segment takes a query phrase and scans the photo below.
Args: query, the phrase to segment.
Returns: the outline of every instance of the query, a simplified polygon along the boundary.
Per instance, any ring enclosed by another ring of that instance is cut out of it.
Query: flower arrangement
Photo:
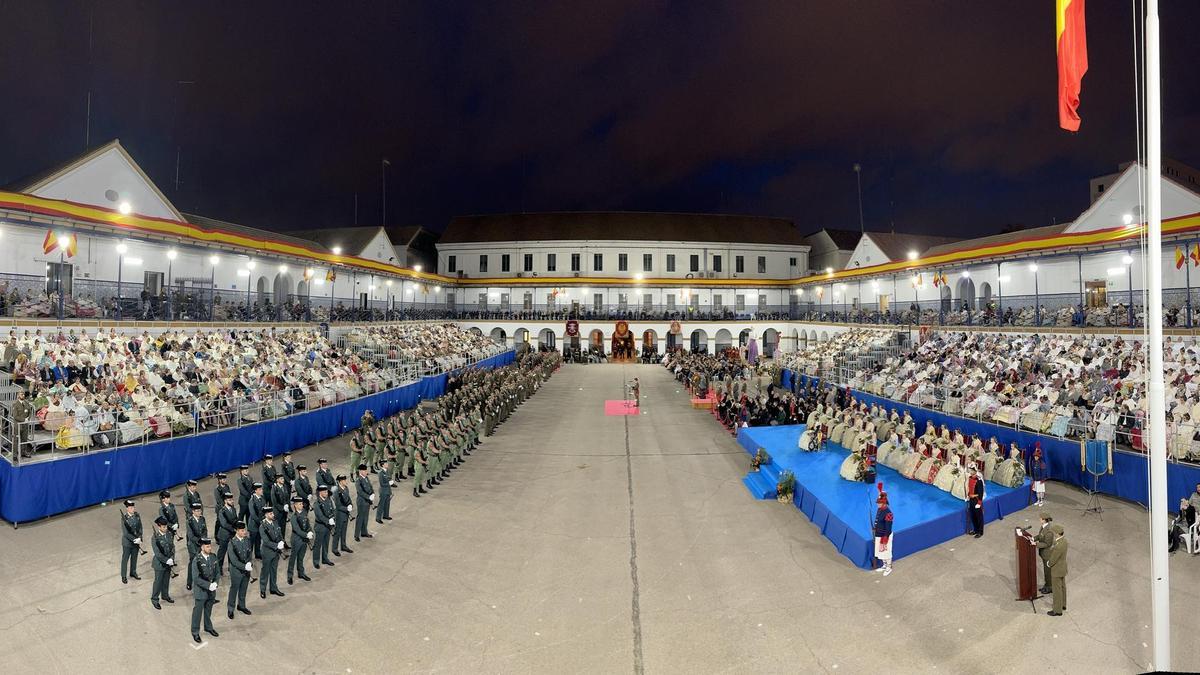
[[[792,471],[788,470],[783,472],[777,485],[777,501],[785,503],[791,503],[793,499],[795,483],[795,478]]]
[[[758,471],[760,466],[770,463],[770,458],[765,449],[761,447],[757,449],[752,461],[753,470]]]

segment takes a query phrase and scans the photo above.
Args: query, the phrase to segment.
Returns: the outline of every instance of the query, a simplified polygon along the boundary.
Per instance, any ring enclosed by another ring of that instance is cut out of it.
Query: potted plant
[[[777,501],[790,504],[793,500],[793,496],[795,484],[795,480],[793,472],[789,470],[783,472],[777,485]]]
[[[770,458],[765,449],[761,447],[757,449],[752,461],[753,470],[758,471],[760,466],[770,463]]]

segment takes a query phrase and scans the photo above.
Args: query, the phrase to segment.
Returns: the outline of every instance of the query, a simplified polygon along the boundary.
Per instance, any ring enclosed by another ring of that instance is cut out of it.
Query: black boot
[[[419,498],[420,494],[418,488],[414,487],[412,492],[414,497]]]

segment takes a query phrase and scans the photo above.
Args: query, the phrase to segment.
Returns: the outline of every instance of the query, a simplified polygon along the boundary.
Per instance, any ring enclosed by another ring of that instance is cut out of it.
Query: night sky
[[[1129,2],[1090,0],[1087,10],[1090,70],[1084,80],[1079,135],[1057,129],[1053,0],[994,2],[856,1],[832,2],[680,2],[576,0],[502,2],[76,2],[0,0],[0,91],[0,185],[59,163],[84,150],[87,92],[92,91],[91,144],[118,138],[180,209],[261,228],[280,230],[353,224],[356,192],[359,224],[379,223],[382,158],[389,157],[387,223],[441,228],[456,214],[552,210],[660,210],[786,216],[806,230],[858,226],[853,163],[862,163],[866,228],[966,236],[988,234],[1010,224],[1037,226],[1074,218],[1087,204],[1087,178],[1111,172],[1135,155],[1132,10]],[[1199,2],[1163,0],[1164,154],[1200,167]],[[181,186],[174,185],[178,149]]]

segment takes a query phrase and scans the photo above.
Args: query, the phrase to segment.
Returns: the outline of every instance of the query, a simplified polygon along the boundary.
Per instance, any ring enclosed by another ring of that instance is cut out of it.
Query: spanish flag
[[[52,230],[48,230],[43,241],[43,249],[45,254],[48,255],[60,247],[59,235]],[[64,235],[68,240],[63,251],[66,257],[73,257],[77,252],[77,237],[73,234]]]
[[[336,279],[336,272],[332,268],[327,271],[326,278],[325,276],[327,282],[334,282]]]
[[[1197,243],[1193,245],[1190,257],[1192,260],[1194,265],[1200,267],[1200,243]]]
[[[1082,79],[1088,68],[1085,25],[1085,0],[1056,0],[1056,37],[1058,76],[1058,102],[1060,125],[1063,129],[1070,131],[1079,131],[1081,119],[1078,114]]]
[[[1182,248],[1177,246],[1175,250],[1175,263],[1177,269],[1181,269],[1187,261],[1187,255],[1186,257]]]

